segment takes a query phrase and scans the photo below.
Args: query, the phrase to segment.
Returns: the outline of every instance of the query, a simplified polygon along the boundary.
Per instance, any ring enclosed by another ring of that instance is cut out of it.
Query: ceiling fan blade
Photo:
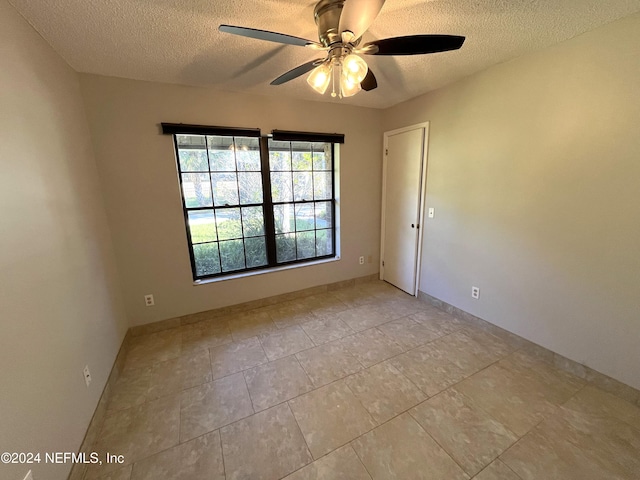
[[[462,47],[465,40],[464,36],[444,35],[411,35],[413,36],[396,37],[383,39],[368,43],[362,47],[362,53],[374,55],[408,55],[425,54],[456,50]]]
[[[376,88],[377,88],[377,81],[375,76],[369,67],[367,74],[361,83],[361,86],[362,90],[366,91],[370,91]]]
[[[274,80],[269,84],[274,85],[280,85],[287,82],[292,80],[312,70],[321,63],[325,59],[319,58],[321,59],[316,59],[301,65],[285,73]]]
[[[316,42],[297,37],[279,33],[251,28],[226,25],[219,25],[219,31],[236,35],[262,40],[278,43],[299,46],[321,45]]]
[[[345,0],[341,14],[339,24],[339,30],[341,33],[345,31],[350,31],[354,34],[354,38],[360,38],[373,22],[378,15],[386,0]]]

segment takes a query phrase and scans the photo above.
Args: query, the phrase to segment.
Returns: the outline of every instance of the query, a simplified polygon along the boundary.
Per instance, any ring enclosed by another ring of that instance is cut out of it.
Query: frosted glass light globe
[[[324,94],[330,82],[331,78],[331,68],[329,64],[323,63],[314,69],[308,77],[307,81],[310,86],[320,94]]]
[[[343,74],[348,78],[351,83],[355,83],[359,84],[363,81],[366,76],[368,71],[368,67],[365,61],[360,57],[354,54],[348,54],[344,59],[342,63],[343,67]]]

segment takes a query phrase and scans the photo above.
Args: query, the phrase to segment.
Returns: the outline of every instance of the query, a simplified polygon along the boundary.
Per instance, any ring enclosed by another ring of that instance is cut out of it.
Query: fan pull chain
[[[331,76],[332,90],[331,97],[335,98],[337,96],[336,91],[336,78],[337,64],[334,64],[332,70],[331,68],[331,72],[332,78]],[[341,93],[340,96],[341,98]]]

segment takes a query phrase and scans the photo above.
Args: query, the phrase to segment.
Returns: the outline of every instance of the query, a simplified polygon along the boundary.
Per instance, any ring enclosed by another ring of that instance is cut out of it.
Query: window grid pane
[[[292,261],[295,261],[297,257],[296,252],[296,248],[295,233],[287,233],[289,234],[276,235],[276,241],[277,263],[284,263]]]
[[[209,179],[209,175],[206,173],[183,173],[181,178],[182,190],[185,204],[187,208],[208,207],[213,206],[211,191],[211,185]]]
[[[259,138],[254,138],[234,137],[234,150],[236,155],[237,171],[246,171],[261,172],[260,151]]]
[[[316,250],[318,256],[328,255],[333,252],[333,230],[329,229],[316,230]]]
[[[271,180],[272,200],[274,203],[283,202],[289,202],[293,200],[293,191],[292,187],[293,183],[291,170],[286,172],[270,172]]]
[[[237,175],[238,178],[240,203],[244,205],[253,204],[259,204],[263,203],[262,184],[262,178],[260,172],[239,172]]]
[[[259,236],[264,236],[265,232],[264,221],[264,214],[262,205],[255,207],[243,207],[241,211],[244,238]]]
[[[224,206],[239,205],[238,184],[237,174],[235,172],[231,173],[226,172],[224,173],[211,173],[211,182],[213,194],[214,205],[217,207]]]
[[[311,258],[316,256],[315,247],[315,230],[296,233],[297,259],[307,258]]]
[[[191,241],[194,245],[202,243],[217,242],[217,232],[215,220],[215,216],[213,210],[206,209],[208,210],[198,210],[188,212],[188,222],[191,235]]]
[[[312,172],[293,172],[294,201],[308,201],[313,200],[313,179]]]
[[[220,258],[218,248],[218,242],[211,243],[193,245],[196,270],[197,276],[203,276],[212,275],[220,273]]]
[[[247,267],[255,267],[264,266],[268,264],[265,236],[261,236],[259,237],[255,237],[245,238],[245,255]]]
[[[240,239],[235,240],[219,241],[220,255],[223,272],[227,272],[245,269],[244,241]]]
[[[209,157],[210,171],[235,172],[236,168],[233,137],[207,136],[208,153]]]

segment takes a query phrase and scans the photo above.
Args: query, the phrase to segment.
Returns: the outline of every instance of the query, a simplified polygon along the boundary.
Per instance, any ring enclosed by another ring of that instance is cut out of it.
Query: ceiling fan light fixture
[[[381,55],[385,56],[410,55],[420,55],[444,52],[461,49],[466,37],[457,35],[423,34],[394,37],[380,39],[361,45],[363,36],[380,12],[386,0],[318,0],[314,10],[315,22],[318,28],[318,42],[286,34],[264,30],[223,24],[219,26],[219,31],[254,39],[288,45],[299,46],[327,52],[325,57],[309,61],[286,72],[272,81],[270,85],[280,85],[309,73],[307,81],[312,88],[322,95],[331,87],[331,97],[345,97],[354,95],[361,90],[369,92],[378,87],[376,77],[360,55]]]
[[[350,83],[355,83],[360,84],[366,76],[368,71],[368,66],[364,59],[355,54],[351,53],[344,58],[342,62],[343,67],[342,70],[343,74],[347,77]]]
[[[360,84],[366,76],[368,71],[368,67],[365,61],[357,55],[351,54],[344,56],[339,55],[333,57],[329,60],[314,68],[307,78],[307,83],[316,91],[322,95],[326,92],[330,84],[333,84],[331,96],[340,98],[353,96],[358,93],[362,89]]]
[[[361,90],[361,86],[359,82],[354,82],[347,76],[343,74],[340,79],[340,83],[341,97],[350,97],[356,94]]]
[[[331,72],[331,65],[325,62],[313,69],[313,70],[307,79],[307,83],[315,90],[320,94],[324,94],[328,87],[332,77]]]

